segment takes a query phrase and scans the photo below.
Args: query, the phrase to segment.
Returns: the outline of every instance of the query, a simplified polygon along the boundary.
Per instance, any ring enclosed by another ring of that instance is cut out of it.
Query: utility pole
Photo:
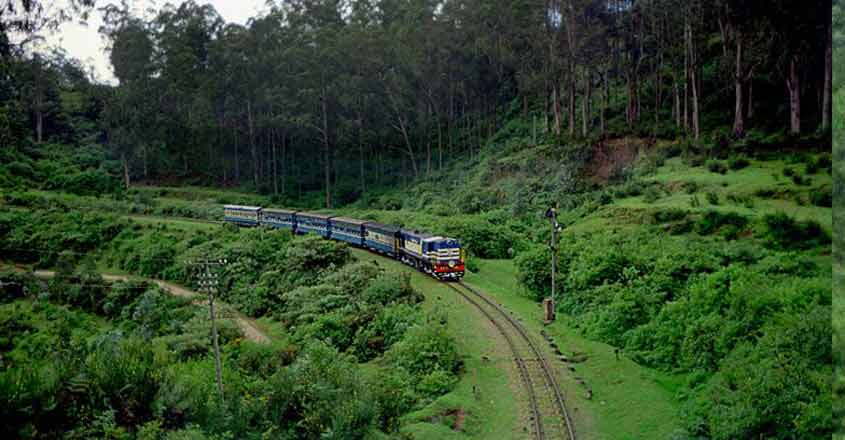
[[[551,252],[551,297],[544,300],[545,313],[544,320],[547,323],[555,320],[556,308],[556,273],[557,253],[558,249],[557,242],[557,234],[561,229],[556,217],[557,215],[556,209],[553,205],[545,213],[545,217],[549,219],[551,230],[550,241],[549,245]]]
[[[198,275],[199,291],[207,293],[209,306],[212,332],[212,336],[215,359],[216,379],[221,402],[224,402],[224,391],[222,379],[222,370],[214,307],[214,295],[217,291],[219,284],[219,274],[217,269],[227,263],[227,259],[209,260],[208,259],[190,263],[199,266]]]

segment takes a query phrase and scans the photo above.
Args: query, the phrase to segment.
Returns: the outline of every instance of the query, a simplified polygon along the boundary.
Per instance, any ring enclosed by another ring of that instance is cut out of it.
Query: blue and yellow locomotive
[[[413,230],[407,230],[396,226],[344,217],[279,209],[234,205],[224,205],[224,221],[241,226],[264,226],[287,229],[299,234],[314,233],[323,237],[346,242],[354,246],[371,250],[391,257],[442,280],[451,279],[460,280],[465,274],[465,255],[457,239],[433,235]]]

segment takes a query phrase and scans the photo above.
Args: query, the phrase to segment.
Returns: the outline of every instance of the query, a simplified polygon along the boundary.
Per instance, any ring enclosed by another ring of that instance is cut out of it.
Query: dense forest
[[[366,196],[368,188],[400,183],[473,155],[510,120],[519,117],[530,127],[532,137],[564,144],[577,140],[592,142],[628,134],[661,138],[687,137],[705,145],[781,132],[793,138],[830,130],[831,2],[630,0],[396,1],[300,0],[272,3],[268,14],[253,19],[245,26],[226,23],[212,7],[191,1],[165,7],[149,18],[134,16],[129,3],[99,5],[106,21],[100,32],[107,39],[118,87],[90,83],[82,66],[61,53],[32,54],[25,45],[4,46],[4,106],[0,136],[4,144],[59,142],[102,143],[122,166],[124,181],[178,179],[221,185],[241,185],[291,201],[316,191],[310,202],[329,207]],[[49,24],[61,17],[25,12],[25,1],[3,19],[5,31]],[[71,2],[85,12],[91,1]]]

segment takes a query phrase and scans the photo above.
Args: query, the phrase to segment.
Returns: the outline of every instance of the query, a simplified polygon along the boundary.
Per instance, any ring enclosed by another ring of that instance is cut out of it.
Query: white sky
[[[98,30],[102,23],[101,14],[96,10],[91,12],[86,25],[73,22],[64,23],[53,35],[45,35],[47,41],[40,47],[62,47],[69,56],[81,60],[84,65],[93,70],[96,80],[103,82],[117,83],[105,49],[106,45]],[[266,0],[197,0],[198,4],[211,3],[225,21],[243,24],[250,18],[254,17],[266,9],[265,4]],[[131,0],[130,4],[135,8],[136,15],[150,17],[145,11],[151,7],[157,10],[166,3],[181,4],[184,0]],[[107,5],[111,0],[97,0],[97,8]],[[46,0],[45,5],[51,3],[51,0]],[[63,0],[52,0],[52,2],[59,2]],[[119,0],[113,2],[119,5]]]

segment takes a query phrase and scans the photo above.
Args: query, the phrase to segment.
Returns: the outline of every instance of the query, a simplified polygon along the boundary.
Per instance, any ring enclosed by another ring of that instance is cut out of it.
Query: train
[[[356,247],[379,253],[413,267],[440,280],[460,280],[464,277],[466,255],[458,239],[441,236],[381,223],[338,216],[291,210],[238,205],[224,205],[224,222],[244,227],[257,227],[261,226],[289,230],[296,234],[315,234],[328,239],[342,241]]]

